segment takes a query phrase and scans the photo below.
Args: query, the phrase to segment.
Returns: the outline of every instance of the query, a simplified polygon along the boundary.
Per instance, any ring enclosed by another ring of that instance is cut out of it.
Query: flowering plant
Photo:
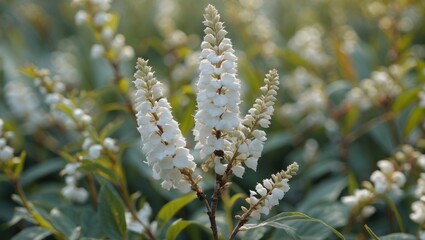
[[[40,1],[36,0],[20,5],[21,1],[7,1],[0,4],[0,50],[0,232],[5,239],[280,239],[425,239],[425,168],[423,122],[425,111],[423,29],[420,24],[425,12],[421,1],[395,1],[367,0],[358,4],[347,0],[306,2],[302,7],[296,2],[239,0],[217,3],[217,8],[199,1],[148,0],[143,1],[79,0]],[[45,68],[27,65],[29,61]]]

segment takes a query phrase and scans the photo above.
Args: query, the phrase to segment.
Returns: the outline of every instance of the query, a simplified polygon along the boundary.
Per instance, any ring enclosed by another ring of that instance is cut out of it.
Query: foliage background
[[[308,73],[322,80],[325,89],[338,88],[330,99],[334,107],[327,108],[326,116],[330,116],[342,108],[342,101],[348,90],[380,67],[395,64],[407,69],[408,73],[403,78],[404,90],[416,88],[425,81],[420,66],[411,71],[407,66],[413,57],[418,66],[424,62],[425,49],[424,1],[319,0],[285,1],[264,1],[262,6],[249,17],[256,18],[261,12],[272,24],[272,42],[277,46],[269,56],[265,55],[259,40],[254,38],[255,32],[245,23],[238,20],[238,13],[249,0],[229,1],[182,0],[174,2],[179,8],[172,17],[175,27],[185,32],[188,37],[184,44],[173,49],[167,49],[164,38],[157,26],[160,1],[148,0],[113,1],[112,9],[120,15],[118,31],[126,37],[127,44],[135,49],[136,55],[149,59],[158,76],[168,87],[175,118],[181,123],[182,131],[191,140],[191,127],[193,123],[194,99],[193,83],[197,76],[196,68],[192,73],[177,80],[174,74],[177,65],[184,63],[185,57],[198,50],[202,34],[202,13],[208,3],[214,4],[221,14],[239,57],[239,75],[245,85],[243,96],[243,106],[246,110],[258,94],[263,75],[270,68],[277,68],[282,78],[282,84],[278,108],[287,102],[295,101],[286,87],[289,77],[297,67],[304,67]],[[127,147],[123,156],[130,192],[139,191],[144,199],[150,203],[156,213],[167,201],[178,197],[180,193],[164,191],[151,177],[151,172],[143,162],[144,157],[140,150],[140,138],[132,119],[127,113],[110,109],[120,98],[112,83],[113,73],[107,61],[90,59],[90,49],[95,41],[93,35],[87,27],[74,25],[75,11],[67,0],[1,0],[0,8],[0,116],[10,123],[16,134],[15,148],[26,151],[28,157],[23,175],[24,188],[29,198],[49,208],[60,205],[63,200],[59,192],[64,183],[59,173],[66,161],[57,155],[53,150],[75,148],[75,137],[51,126],[28,135],[22,128],[24,119],[17,117],[6,102],[4,86],[10,81],[21,81],[33,87],[32,82],[19,72],[20,68],[30,63],[47,68],[69,80],[70,91],[85,91],[99,128],[111,121],[116,121],[120,127],[112,135]],[[277,110],[271,128],[267,130],[269,138],[257,172],[247,172],[244,181],[237,180],[234,188],[247,193],[255,184],[293,161],[297,161],[301,166],[301,172],[292,182],[290,191],[276,211],[300,211],[324,220],[333,226],[342,229],[349,221],[349,210],[339,202],[340,196],[349,194],[363,180],[368,179],[378,160],[390,156],[400,144],[409,142],[409,135],[401,135],[413,106],[404,108],[397,117],[396,124],[398,139],[391,135],[390,128],[385,124],[378,124],[348,147],[348,156],[341,156],[337,138],[344,134],[331,135],[322,124],[304,125],[301,120],[289,120]],[[288,47],[288,43],[298,30],[306,26],[320,26],[323,52],[332,60],[323,65],[313,64]],[[368,9],[375,2],[388,6],[396,6],[393,12],[383,13],[390,18],[401,19],[405,14],[412,19],[408,31],[388,30],[380,27],[382,17],[373,16]],[[382,203],[378,213],[366,222],[379,235],[398,231],[394,216]],[[0,182],[0,223],[5,223],[11,219],[15,205],[11,198],[14,191],[9,182]],[[344,43],[344,35],[347,26],[357,34],[356,44],[352,52],[346,54],[337,47]],[[320,149],[314,154],[313,161],[305,161],[305,142],[312,138],[316,140]],[[356,117],[352,129],[379,114],[382,109],[377,108]],[[398,202],[399,210],[405,223],[410,223],[408,201],[406,197]],[[200,205],[194,204],[180,214],[186,218],[196,218]],[[0,234],[7,239],[25,225],[18,225],[11,228],[0,228]],[[306,236],[316,234],[324,229],[305,225],[298,231]],[[123,74],[132,80],[134,61],[122,64]],[[350,120],[347,113],[337,123],[341,131]],[[359,226],[353,226],[354,230],[344,233],[353,236],[364,230]],[[173,64],[166,64],[170,55],[177,59]],[[412,224],[405,224],[412,233],[417,228]],[[326,230],[323,238],[328,237]],[[280,231],[274,231],[276,237]]]

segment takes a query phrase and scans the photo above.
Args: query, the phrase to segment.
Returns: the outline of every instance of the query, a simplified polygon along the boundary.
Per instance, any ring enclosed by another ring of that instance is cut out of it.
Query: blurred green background
[[[372,71],[396,66],[407,71],[398,81],[404,91],[420,84],[420,70],[410,70],[412,62],[423,62],[425,54],[425,1],[333,0],[268,1],[242,0],[213,1],[197,0],[121,0],[112,2],[112,10],[120,16],[117,32],[126,36],[126,43],[134,48],[136,57],[148,58],[158,77],[167,87],[174,115],[193,147],[192,125],[195,106],[194,84],[197,78],[197,61],[203,34],[202,15],[207,3],[215,5],[222,17],[239,59],[238,67],[243,86],[243,102],[241,107],[246,111],[259,93],[264,74],[271,68],[276,68],[281,76],[281,89],[272,126],[267,130],[268,138],[257,172],[247,171],[244,180],[235,179],[234,189],[247,192],[258,182],[296,160],[301,166],[300,174],[292,181],[291,190],[275,212],[297,210],[330,220],[338,228],[347,223],[348,210],[338,202],[339,197],[350,192],[375,169],[377,161],[392,154],[399,144],[408,142],[408,136],[401,140],[394,139],[386,125],[378,125],[356,140],[341,154],[340,141],[346,133],[381,113],[379,106],[359,115],[351,126],[347,119],[349,114],[343,103],[348,91],[370,76]],[[131,193],[139,190],[143,198],[150,202],[155,212],[165,203],[179,195],[176,191],[167,192],[154,180],[141,152],[139,136],[131,116],[127,112],[111,110],[112,103],[122,100],[112,83],[113,71],[105,59],[90,59],[90,48],[96,41],[88,26],[76,26],[74,18],[76,11],[67,0],[0,0],[0,115],[15,132],[14,148],[18,151],[25,150],[28,156],[23,177],[24,188],[29,198],[49,209],[61,203],[60,189],[65,183],[59,173],[66,163],[56,152],[60,149],[68,149],[72,152],[78,145],[78,137],[50,125],[28,127],[28,113],[19,113],[20,105],[13,105],[13,93],[19,96],[20,88],[6,87],[12,83],[19,83],[31,88],[39,102],[36,107],[41,115],[49,111],[32,82],[18,70],[29,64],[49,69],[62,77],[70,94],[80,93],[100,129],[111,121],[119,122],[120,126],[112,135],[126,147],[123,159]],[[16,203],[11,199],[14,189],[4,180],[0,185],[0,224],[10,221]],[[380,234],[394,231],[394,220],[382,221],[386,214],[384,210],[371,219],[369,224]],[[121,64],[122,74],[132,82],[135,60]],[[26,225],[22,223],[10,228],[0,228],[2,238],[7,239]],[[309,101],[285,111],[285,105],[300,102],[304,95],[316,94]],[[408,117],[408,111],[397,118],[396,124],[400,130]],[[318,210],[324,208],[338,214],[334,220]],[[408,208],[400,210],[407,222]],[[191,219],[198,213],[193,214],[189,211],[182,213]],[[314,233],[315,229],[304,231],[306,235]],[[318,92],[308,92],[313,86]]]

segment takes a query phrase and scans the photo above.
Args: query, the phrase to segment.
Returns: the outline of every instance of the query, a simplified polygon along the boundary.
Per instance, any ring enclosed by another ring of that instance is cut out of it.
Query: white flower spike
[[[161,83],[157,81],[151,68],[146,60],[139,58],[136,67],[137,71],[134,75],[136,79],[134,83],[136,87],[136,106],[138,127],[143,143],[143,150],[146,155],[147,164],[153,168],[153,178],[163,180],[162,187],[168,189],[177,188],[183,192],[190,191],[190,184],[187,180],[182,172],[193,172],[196,166],[193,160],[193,157],[185,146],[186,142],[179,128],[177,123],[172,117],[170,104],[163,96]]]

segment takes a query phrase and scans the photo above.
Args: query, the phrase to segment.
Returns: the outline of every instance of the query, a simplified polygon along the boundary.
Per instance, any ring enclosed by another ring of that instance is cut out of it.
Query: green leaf
[[[56,104],[55,107],[66,114],[68,114],[66,115],[72,119],[73,119],[73,111],[68,105],[62,104],[58,103],[60,104]]]
[[[391,155],[393,150],[396,146],[395,147],[394,139],[391,134],[389,127],[387,124],[382,123],[375,126],[375,127],[371,129],[370,133],[374,140],[378,143],[382,150],[384,150],[387,154]]]
[[[194,194],[189,194],[169,202],[162,207],[156,217],[156,220],[161,222],[160,230],[161,229],[162,229],[169,220],[182,208],[191,202],[195,199],[196,199],[196,194],[192,193]]]
[[[360,115],[360,109],[356,107],[352,107],[347,113],[344,120],[345,120],[343,127],[343,133],[348,134],[356,122]]]
[[[61,233],[66,236],[71,237],[73,233],[75,228],[77,227],[75,223],[73,222],[65,215],[59,210],[55,209],[50,212],[48,221],[55,229]]]
[[[3,181],[9,181],[9,177],[8,176],[4,174],[0,174],[0,182]]]
[[[365,224],[364,226],[367,231],[374,240],[380,240],[378,236],[373,232],[373,230],[368,227],[369,226]]]
[[[238,199],[244,199],[248,196],[247,195],[242,193],[238,193],[234,195],[233,195],[229,201],[229,207],[231,210]]]
[[[103,231],[102,227],[101,222],[99,219],[99,215],[92,209],[88,208],[83,210],[80,215],[79,221],[81,224],[81,235],[87,237],[94,237],[99,240],[102,236]]]
[[[392,108],[394,113],[399,113],[402,111],[408,106],[413,103],[416,103],[418,100],[418,95],[419,93],[422,89],[422,87],[416,87],[416,88],[406,91],[399,95],[395,101]]]
[[[285,230],[285,231],[289,230],[291,234],[291,231],[295,229],[283,223],[284,222],[298,221],[311,222],[318,223],[324,226],[334,233],[337,236],[341,239],[345,239],[343,235],[335,229],[326,223],[321,220],[314,218],[311,217],[305,214],[298,212],[285,212],[278,214],[268,219],[261,223],[254,225],[246,225],[247,229],[252,229],[260,227],[269,226]]]
[[[405,231],[403,221],[399,212],[396,206],[392,200],[386,195],[382,195],[382,197],[387,204],[391,209],[395,216],[401,232],[403,232]]]
[[[19,162],[14,167],[14,175],[16,178],[20,178],[18,177],[20,176],[23,169],[23,168],[25,161],[26,153],[24,152],[22,152],[19,158]]]
[[[417,106],[410,114],[407,122],[404,129],[403,134],[405,136],[409,135],[412,130],[418,126],[420,122],[424,119],[425,115],[425,109],[419,106]]]
[[[273,222],[264,222],[260,224],[246,224],[245,226],[247,230],[253,230],[266,226],[271,227],[282,230],[291,238],[289,239],[294,239],[301,240],[301,238],[297,235],[296,230],[296,229],[288,225],[283,223],[277,222],[271,221]]]
[[[98,163],[89,161],[83,161],[81,167],[80,165],[79,170],[83,172],[88,174],[92,173],[96,174],[109,181],[115,185],[118,185],[119,181],[118,176],[110,169]]]
[[[124,121],[124,119],[120,118],[119,119],[115,119],[109,123],[104,127],[103,128],[98,136],[102,139],[107,138],[105,137],[109,136],[117,130],[123,125]]]
[[[12,238],[11,240],[40,240],[44,239],[53,233],[43,228],[39,227],[28,227],[23,230]]]
[[[22,73],[28,77],[31,78],[36,78],[37,76],[36,72],[37,70],[36,66],[32,65],[28,65],[19,69],[21,73]]]
[[[48,175],[63,169],[65,162],[63,159],[59,158],[53,158],[38,164],[32,166],[26,169],[22,174],[21,179],[21,183],[23,187],[31,183],[33,183],[37,180]]]
[[[168,229],[168,230],[166,234],[166,239],[169,240],[175,240],[181,232],[182,231],[187,227],[192,224],[192,221],[188,221],[180,219],[179,219],[172,223],[172,224]]]
[[[350,217],[351,213],[349,209],[344,204],[336,202],[331,203],[324,203],[316,205],[312,208],[308,210],[304,213],[309,216],[326,222],[326,223],[334,228],[342,227],[346,225]],[[327,228],[322,225],[318,224],[314,222],[307,222],[296,221],[292,222],[289,222],[286,224],[296,229],[297,234],[303,239],[313,239],[317,240],[324,239],[329,239],[332,233]]]
[[[271,151],[282,148],[284,146],[286,146],[292,144],[293,140],[293,139],[292,135],[287,132],[278,132],[280,133],[271,134],[268,138],[267,142],[264,147],[263,154],[265,154]]]
[[[196,105],[194,101],[191,101],[188,105],[184,114],[183,120],[182,118],[180,122],[181,123],[179,126],[183,135],[186,135],[192,128],[194,124],[194,118],[192,117],[188,117],[186,116],[190,116],[194,113],[196,106]]]
[[[112,239],[127,239],[126,227],[127,229],[124,212],[124,207],[122,202],[117,193],[110,187],[108,183],[104,183],[101,188],[99,195],[99,199],[98,212],[101,225],[103,229],[104,234],[108,237]]]
[[[114,32],[115,32],[119,23],[119,15],[114,13],[111,13],[110,16],[109,21],[107,23],[107,27],[108,27]]]
[[[347,181],[346,177],[338,176],[340,177],[336,177],[330,178],[321,182],[315,186],[313,190],[309,192],[309,193],[299,207],[300,211],[305,211],[313,207],[317,204],[323,202],[332,202],[336,200],[341,193],[347,186]]]
[[[415,240],[417,239],[416,236],[410,234],[400,233],[395,233],[391,234],[383,236],[380,237],[380,240]]]

